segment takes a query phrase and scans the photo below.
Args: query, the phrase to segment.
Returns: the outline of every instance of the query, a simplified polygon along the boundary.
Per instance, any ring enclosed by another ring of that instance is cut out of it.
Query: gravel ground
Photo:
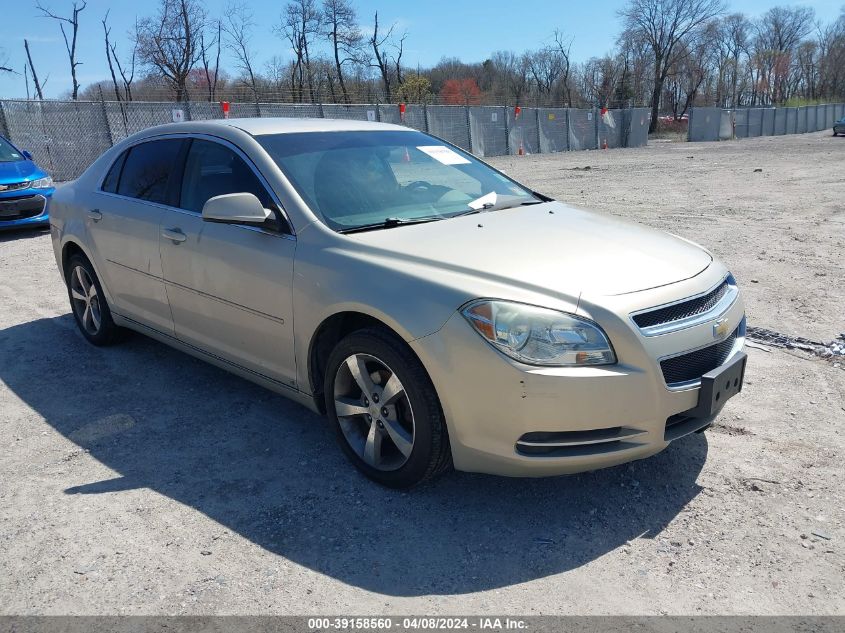
[[[321,419],[289,401],[138,335],[109,350],[94,349],[75,331],[46,233],[0,235],[0,614],[451,614],[845,614],[845,372],[830,362],[780,350],[750,349],[746,386],[708,433],[687,437],[652,459],[598,472],[546,480],[518,480],[454,473],[411,493],[398,494],[366,482],[345,462]],[[845,141],[821,133],[716,144],[653,143],[648,148],[495,159],[491,162],[546,194],[681,234],[709,247],[732,268],[744,290],[751,324],[826,341],[845,330],[845,187],[842,175]]]

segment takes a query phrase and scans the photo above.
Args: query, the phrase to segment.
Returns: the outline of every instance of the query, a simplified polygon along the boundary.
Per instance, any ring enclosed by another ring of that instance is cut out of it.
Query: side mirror
[[[29,151],[25,150],[21,150],[23,151],[21,152],[23,157],[28,160],[32,160],[33,159],[32,155]]]
[[[234,224],[245,224],[262,225],[272,216],[272,211],[264,208],[259,200],[253,193],[233,193],[213,197],[206,201],[202,210],[202,217],[204,221]]]

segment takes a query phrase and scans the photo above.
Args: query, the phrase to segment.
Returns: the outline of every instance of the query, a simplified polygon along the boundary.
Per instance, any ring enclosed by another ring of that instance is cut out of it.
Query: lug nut
[[[373,400],[376,404],[377,403],[379,402],[379,398],[378,394],[373,394]]]
[[[384,406],[381,410],[381,412],[384,417],[387,417],[389,413],[388,409],[385,407]]]

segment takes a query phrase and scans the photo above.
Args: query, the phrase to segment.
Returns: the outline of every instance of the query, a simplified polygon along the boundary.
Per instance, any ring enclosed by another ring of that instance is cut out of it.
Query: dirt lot
[[[0,614],[67,614],[278,613],[283,614],[472,613],[689,614],[845,614],[845,372],[830,362],[776,350],[751,349],[746,388],[709,432],[680,440],[655,458],[613,469],[565,478],[525,481],[456,473],[405,495],[369,484],[344,461],[322,419],[271,393],[137,335],[109,350],[94,349],[75,331],[46,233],[0,235]],[[845,330],[845,140],[821,133],[718,144],[653,143],[649,148],[496,159],[491,162],[547,194],[683,235],[708,246],[732,268],[745,292],[751,324],[828,341]]]

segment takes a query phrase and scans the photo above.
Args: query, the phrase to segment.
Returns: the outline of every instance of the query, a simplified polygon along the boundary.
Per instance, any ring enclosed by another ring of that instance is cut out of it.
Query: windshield
[[[25,160],[21,153],[18,150],[2,137],[0,137],[0,162],[13,162]]]
[[[538,201],[528,190],[467,154],[423,133],[410,131],[348,131],[281,134],[260,136],[256,138],[283,171],[305,201],[331,229],[342,231],[373,225],[398,226],[404,221],[443,219],[464,213],[487,209],[500,209]]]

